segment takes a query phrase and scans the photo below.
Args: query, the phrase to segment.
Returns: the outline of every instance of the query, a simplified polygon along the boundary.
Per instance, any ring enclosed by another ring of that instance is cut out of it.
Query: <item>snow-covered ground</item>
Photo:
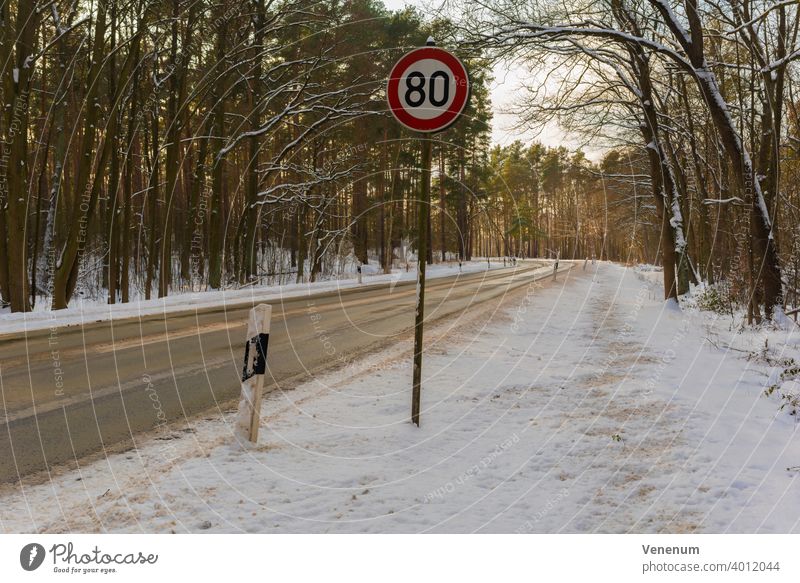
[[[46,301],[37,302],[35,311],[26,313],[12,313],[6,308],[0,308],[0,334],[15,333],[94,322],[144,316],[148,315],[198,309],[228,304],[259,302],[328,291],[352,288],[356,286],[415,280],[416,271],[413,263],[411,269],[397,268],[390,274],[384,274],[374,265],[364,265],[361,284],[358,283],[356,276],[350,273],[339,279],[314,282],[280,285],[249,286],[238,289],[173,293],[165,298],[141,299],[124,304],[109,304],[95,300],[85,300],[79,297],[74,298],[70,307],[63,310],[50,310]],[[470,273],[502,268],[502,259],[492,258],[490,266],[485,259],[477,258],[473,261],[462,263],[462,273]],[[428,266],[425,276],[430,279],[455,275],[459,272],[458,261]]]
[[[774,360],[797,355],[800,328],[733,334],[729,318],[664,305],[655,276],[605,263],[583,271],[579,262],[569,275],[507,296],[499,310],[474,310],[472,315],[430,327],[424,361],[422,428],[409,425],[410,343],[403,342],[365,359],[358,370],[350,368],[326,374],[293,390],[265,395],[260,443],[251,447],[235,442],[232,418],[207,420],[154,437],[138,450],[108,457],[76,472],[65,472],[40,485],[0,489],[0,531],[289,532],[800,532],[800,448],[796,421],[777,394],[764,395],[780,371]],[[746,345],[757,352],[766,334],[773,357],[748,357]]]

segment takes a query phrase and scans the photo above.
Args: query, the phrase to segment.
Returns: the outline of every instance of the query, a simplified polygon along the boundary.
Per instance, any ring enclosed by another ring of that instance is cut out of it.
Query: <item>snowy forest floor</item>
[[[363,359],[359,368],[331,372],[291,390],[264,395],[260,441],[254,447],[236,442],[232,418],[204,419],[152,440],[138,450],[107,457],[77,471],[61,473],[38,485],[0,487],[0,532],[87,532],[800,532],[800,453],[796,417],[781,407],[781,394],[796,390],[796,381],[787,381],[768,397],[764,392],[784,370],[775,362],[798,355],[800,328],[731,331],[731,318],[691,309],[679,310],[661,301],[658,275],[604,263],[583,270],[579,262],[567,276],[507,295],[490,317],[471,314],[429,327],[424,361],[421,428],[410,425],[411,338]]]

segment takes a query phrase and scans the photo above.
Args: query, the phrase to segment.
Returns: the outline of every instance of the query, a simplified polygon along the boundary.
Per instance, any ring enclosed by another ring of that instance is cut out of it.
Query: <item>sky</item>
[[[576,149],[583,146],[578,140],[568,135],[554,123],[549,124],[543,129],[537,132],[518,127],[518,118],[507,111],[519,97],[522,82],[534,74],[521,65],[514,65],[506,63],[497,63],[493,69],[493,81],[490,87],[490,92],[493,109],[492,143],[506,146],[516,140],[527,142],[538,141],[550,147],[565,146],[571,149]],[[384,5],[391,10],[399,10],[407,6],[415,6],[424,12],[425,7],[436,3],[429,0],[383,0]],[[599,158],[598,153],[584,147],[589,158]]]

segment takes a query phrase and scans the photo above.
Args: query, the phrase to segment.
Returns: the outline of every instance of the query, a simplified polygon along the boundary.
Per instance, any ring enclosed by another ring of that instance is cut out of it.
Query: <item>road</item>
[[[0,394],[0,482],[16,481],[23,476],[114,448],[134,446],[140,433],[205,412],[217,413],[230,408],[238,395],[247,314],[255,301],[204,309],[88,324],[0,337]],[[412,328],[416,285],[411,281],[390,285],[385,283],[274,301],[266,389],[287,386],[322,369],[351,361],[367,351],[378,349]],[[426,321],[450,316],[531,282],[538,263],[524,262],[516,268],[502,268],[429,280],[426,289]],[[572,266],[563,261],[560,271]]]

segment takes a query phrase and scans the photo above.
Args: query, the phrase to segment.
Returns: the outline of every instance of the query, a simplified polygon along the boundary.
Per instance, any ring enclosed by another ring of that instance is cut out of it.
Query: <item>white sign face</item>
[[[397,88],[397,100],[418,119],[427,120],[433,119],[446,112],[456,96],[453,84],[454,74],[445,64],[440,61],[432,59],[423,59],[414,63],[403,72]]]
[[[455,56],[445,50],[434,47],[424,47],[410,52],[400,59],[392,69],[387,86],[387,97],[391,111],[399,122],[412,130],[427,133],[439,131],[451,125],[459,116],[466,105],[469,95],[469,81],[465,67]]]

